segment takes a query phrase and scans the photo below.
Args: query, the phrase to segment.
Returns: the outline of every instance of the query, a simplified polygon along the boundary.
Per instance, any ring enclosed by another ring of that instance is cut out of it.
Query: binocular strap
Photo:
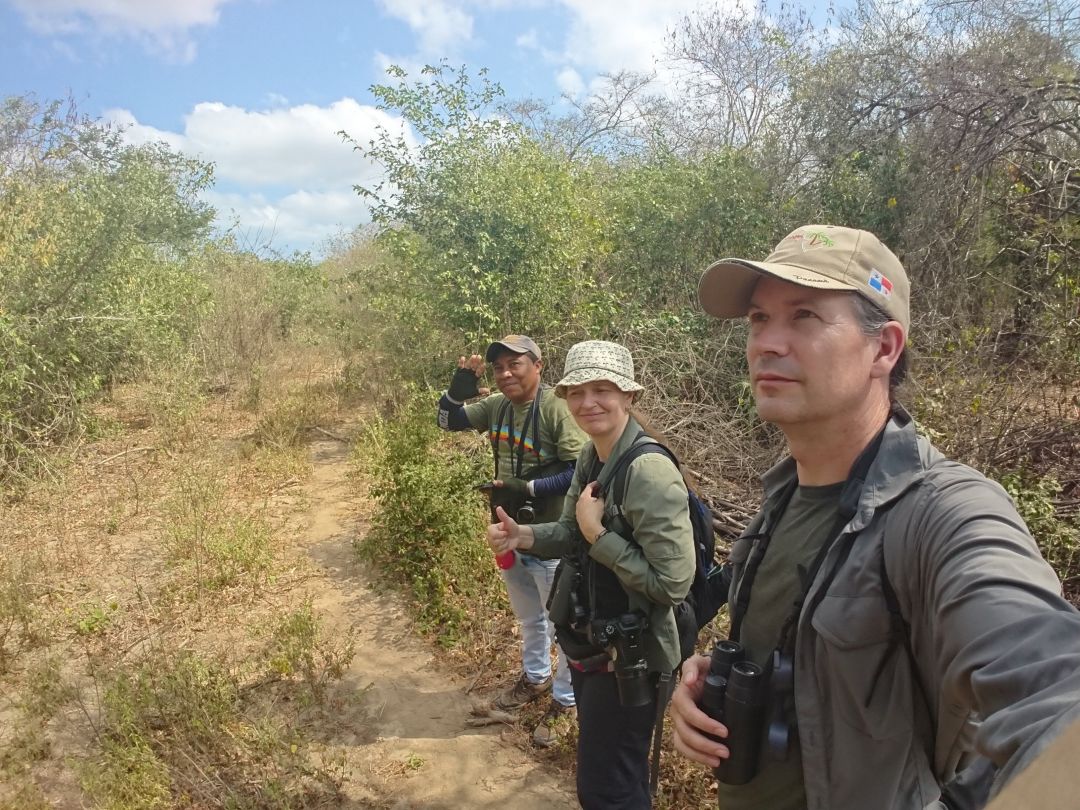
[[[495,427],[495,435],[493,443],[493,451],[495,471],[494,478],[499,478],[499,443],[504,419],[508,414],[507,443],[511,453],[511,470],[514,477],[521,478],[524,466],[525,443],[531,425],[533,436],[533,450],[540,459],[540,430],[539,426],[540,404],[544,389],[541,384],[522,423],[519,439],[515,442],[513,408],[510,399],[504,400],[497,416]]]
[[[672,673],[661,673],[657,682],[656,712],[656,719],[654,727],[650,771],[649,789],[650,797],[655,798],[658,787],[660,759],[665,711],[673,690],[674,683]]]

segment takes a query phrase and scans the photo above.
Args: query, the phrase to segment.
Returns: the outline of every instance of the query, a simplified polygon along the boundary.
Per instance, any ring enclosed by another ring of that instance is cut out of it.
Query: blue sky
[[[485,66],[511,97],[532,96],[558,104],[562,92],[581,97],[600,74],[624,69],[651,70],[663,52],[665,33],[684,15],[700,4],[700,0],[239,0],[0,0],[0,91],[5,96],[35,93],[41,101],[72,95],[82,113],[125,125],[130,141],[159,140],[215,163],[217,182],[208,196],[224,228],[233,224],[244,243],[260,249],[322,251],[328,239],[368,221],[368,213],[352,184],[371,182],[379,174],[334,133],[343,129],[365,144],[377,126],[395,127],[394,116],[375,109],[369,86],[384,80],[384,67],[391,62],[413,69],[445,58],[474,72]]]

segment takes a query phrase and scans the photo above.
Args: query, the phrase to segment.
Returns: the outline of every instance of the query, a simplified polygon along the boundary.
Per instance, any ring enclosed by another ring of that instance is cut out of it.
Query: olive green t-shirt
[[[530,416],[533,402],[516,405],[511,403],[503,415],[502,424],[497,424],[502,407],[507,400],[503,394],[494,394],[464,407],[466,416],[475,429],[486,432],[494,447],[498,442],[498,478],[525,477],[534,469],[556,461],[575,462],[588,439],[570,414],[565,400],[556,396],[553,389],[545,385],[541,390],[538,420],[539,446]],[[563,498],[548,498],[538,514],[538,521],[556,521],[561,514]],[[518,465],[519,449],[524,441],[519,470]]]
[[[751,660],[765,666],[778,643],[781,629],[802,589],[799,567],[808,570],[820,548],[835,530],[840,498],[845,485],[841,483],[816,487],[798,486],[774,531],[764,558],[753,581],[749,605],[741,626],[739,639]],[[768,758],[766,751],[762,749],[758,775],[747,784],[738,786],[718,783],[718,802],[720,810],[805,810],[806,803],[800,752],[796,744],[781,763]]]

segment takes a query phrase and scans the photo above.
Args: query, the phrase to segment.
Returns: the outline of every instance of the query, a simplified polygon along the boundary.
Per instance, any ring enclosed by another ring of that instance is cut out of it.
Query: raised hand
[[[498,521],[489,525],[487,531],[487,539],[490,547],[495,554],[499,554],[519,548],[522,534],[521,526],[500,506],[495,508]]]
[[[447,393],[450,398],[457,402],[463,402],[481,395],[478,385],[478,380],[483,372],[483,359],[477,354],[470,357],[460,356]]]
[[[599,494],[599,483],[594,481],[584,487],[581,492],[576,503],[575,514],[578,526],[582,534],[589,543],[594,542],[597,536],[603,529],[602,520],[605,502]]]

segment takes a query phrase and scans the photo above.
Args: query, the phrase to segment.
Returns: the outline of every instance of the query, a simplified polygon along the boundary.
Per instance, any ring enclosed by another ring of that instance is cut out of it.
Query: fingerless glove
[[[478,378],[475,372],[468,368],[457,368],[454,373],[447,393],[450,398],[458,402],[463,402],[479,395],[478,384]]]

